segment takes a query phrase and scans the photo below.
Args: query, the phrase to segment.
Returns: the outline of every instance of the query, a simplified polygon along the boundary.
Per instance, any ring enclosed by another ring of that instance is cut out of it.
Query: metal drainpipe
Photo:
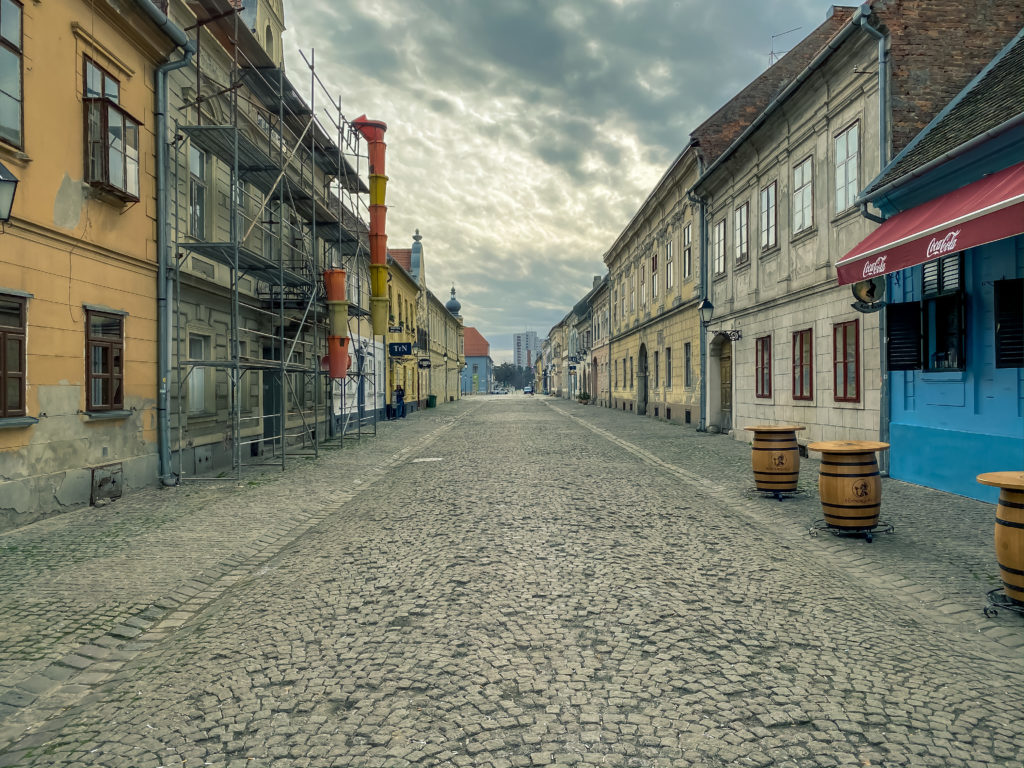
[[[861,4],[858,22],[862,29],[878,41],[878,110],[879,150],[880,172],[886,167],[888,154],[887,86],[888,82],[888,61],[886,49],[886,37],[868,23],[871,12],[870,3]],[[889,442],[890,426],[890,385],[888,373],[886,369],[887,349],[887,326],[884,308],[879,314],[880,393],[879,436],[880,442]],[[889,452],[881,451],[880,466],[881,474],[887,476],[889,468]],[[868,213],[866,202],[861,209],[862,216],[874,220],[878,218]]]
[[[690,201],[696,203],[699,209],[699,225],[698,229],[699,243],[699,283],[702,299],[707,297],[708,282],[706,278],[706,207],[704,198],[691,193],[688,197]],[[706,405],[707,353],[706,330],[701,324],[698,316],[699,334],[700,398],[699,424],[697,428],[697,432],[706,432]],[[704,163],[698,156],[698,177],[704,173]]]
[[[167,131],[167,76],[169,72],[189,65],[196,50],[195,43],[150,0],[135,0],[136,4],[183,52],[183,58],[177,61],[167,61],[155,70],[155,128],[157,172],[157,248],[158,264],[157,287],[158,323],[158,397],[157,401],[159,478],[164,486],[176,486],[178,479],[171,469],[169,408],[170,342],[171,320],[169,316],[168,273],[170,267],[169,250],[170,219],[168,208],[168,148],[166,139]]]

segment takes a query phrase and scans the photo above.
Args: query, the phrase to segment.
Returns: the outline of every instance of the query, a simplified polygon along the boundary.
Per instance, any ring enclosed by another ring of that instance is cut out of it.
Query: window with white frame
[[[854,124],[836,136],[834,141],[835,153],[835,182],[836,192],[835,209],[837,213],[842,212],[853,205],[858,189],[858,124]]]
[[[119,82],[89,58],[84,57],[84,107],[86,154],[86,182],[128,201],[137,201],[139,197],[139,123],[120,106]]]
[[[813,218],[812,195],[813,191],[812,176],[812,158],[808,157],[794,168],[793,189],[793,230],[795,234],[812,226]]]
[[[630,311],[635,313],[636,307],[636,273],[634,272],[631,276],[630,301]]]
[[[658,257],[656,252],[651,259],[651,291],[652,299],[657,299],[658,295]]]
[[[202,364],[192,365],[188,378],[188,411],[192,416],[206,413],[212,410],[212,403],[207,396],[208,384],[213,380],[208,375],[210,371]],[[189,360],[198,362],[206,360],[210,349],[210,337],[190,333],[188,348]]]
[[[640,288],[641,306],[647,306],[646,278],[646,268],[642,261],[640,267]]]
[[[714,274],[721,275],[725,273],[725,243],[726,221],[723,219],[715,224],[713,232],[712,245],[713,262]]]
[[[674,285],[674,241],[670,239],[666,245],[665,263],[666,275],[665,286],[667,291],[672,289]]]
[[[775,247],[777,243],[777,204],[776,200],[777,190],[777,183],[773,181],[761,189],[760,194],[760,241],[761,249],[765,250]]]
[[[22,61],[23,57],[22,40],[22,4],[13,0],[0,0],[0,140],[17,147],[23,146],[23,94]]]
[[[749,203],[744,203],[734,210],[734,251],[736,263],[739,264],[745,263],[749,257]]]
[[[691,224],[686,224],[683,230],[683,279],[685,280],[690,278],[692,270],[692,255],[691,232]]]

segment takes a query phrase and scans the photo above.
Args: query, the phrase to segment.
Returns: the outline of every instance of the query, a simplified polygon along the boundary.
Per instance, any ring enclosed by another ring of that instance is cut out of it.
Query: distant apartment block
[[[540,341],[536,332],[528,331],[521,333],[517,333],[513,335],[513,359],[514,365],[521,367],[532,367],[535,363],[540,352]]]

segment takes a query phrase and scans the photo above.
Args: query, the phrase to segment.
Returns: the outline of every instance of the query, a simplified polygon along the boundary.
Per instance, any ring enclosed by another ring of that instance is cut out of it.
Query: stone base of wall
[[[89,505],[92,499],[93,467],[84,467],[10,481],[0,484],[0,531],[10,530]],[[143,456],[107,462],[99,467],[120,465],[122,495],[157,484],[158,458],[155,453]]]

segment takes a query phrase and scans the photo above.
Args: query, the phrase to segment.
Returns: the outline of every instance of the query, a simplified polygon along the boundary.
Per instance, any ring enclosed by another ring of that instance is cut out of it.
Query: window
[[[813,364],[812,343],[812,329],[807,329],[793,333],[792,384],[793,398],[797,400],[813,400],[813,381],[812,368]]]
[[[776,203],[777,183],[774,181],[762,188],[760,194],[760,239],[761,249],[765,250],[775,247],[777,243],[777,207]]]
[[[714,274],[721,275],[725,273],[725,235],[726,223],[724,219],[715,224],[713,235],[713,241],[712,245]]]
[[[654,355],[653,380],[652,384],[654,388],[658,388],[659,376],[659,352],[655,350]]]
[[[859,354],[859,320],[854,320],[833,325],[834,398],[837,402],[860,402]]]
[[[674,242],[670,239],[666,245],[665,266],[666,264],[666,275],[665,286],[667,291],[673,288],[674,284]]]
[[[1024,367],[1024,298],[1024,278],[994,281],[995,354],[995,368],[1007,368]]]
[[[25,359],[26,321],[26,299],[19,297],[0,294],[0,417],[26,416],[25,393],[26,370]]]
[[[756,338],[755,382],[756,398],[771,398],[772,394],[771,341],[771,335]]]
[[[799,232],[812,226],[813,222],[812,201],[812,161],[809,157],[794,168],[793,195],[793,233]]]
[[[836,213],[841,212],[852,206],[858,190],[858,125],[854,124],[835,137],[835,174],[836,196]]]
[[[634,361],[632,355],[629,358],[629,388],[633,390],[634,384]]]
[[[646,266],[641,262],[640,269],[640,294],[642,307],[647,305],[646,278]]]
[[[139,200],[139,123],[119,106],[119,82],[86,56],[84,60],[84,93],[86,148],[86,181],[92,185],[110,192],[125,200],[134,201]]]
[[[671,347],[665,347],[665,384],[666,388],[672,388],[672,352]]]
[[[692,267],[691,232],[691,225],[687,224],[684,228],[683,233],[683,279],[689,279],[691,275]]]
[[[188,376],[188,411],[190,415],[197,415],[205,413],[211,410],[207,401],[208,369],[202,365],[193,365]],[[206,361],[209,348],[209,337],[191,334],[189,336],[188,356],[191,361]]]
[[[189,199],[189,234],[196,239],[205,239],[206,231],[205,211],[206,207],[206,177],[207,157],[204,151],[193,145],[189,150],[189,172],[190,176]],[[265,237],[265,242],[270,239]]]
[[[651,277],[652,289],[651,291],[652,299],[657,299],[658,295],[658,259],[657,254],[653,254],[651,261]]]
[[[20,3],[13,0],[0,0],[0,140],[18,147],[23,146],[22,43],[22,8]]]
[[[927,262],[922,267],[922,305],[923,357],[926,370],[965,370],[965,329],[964,294],[962,290],[962,254],[957,253]]]
[[[748,241],[749,217],[749,204],[745,203],[734,210],[734,237],[735,241],[734,245],[735,259],[737,264],[745,263],[749,258]]]
[[[688,388],[692,388],[692,368],[691,345],[690,341],[689,342],[684,343],[684,386]]]
[[[636,275],[634,272],[631,276],[630,303],[630,311],[633,312],[636,310]]]
[[[123,317],[116,314],[86,310],[87,345],[86,366],[87,394],[87,411],[103,411],[123,409],[123,368],[124,348]]]

